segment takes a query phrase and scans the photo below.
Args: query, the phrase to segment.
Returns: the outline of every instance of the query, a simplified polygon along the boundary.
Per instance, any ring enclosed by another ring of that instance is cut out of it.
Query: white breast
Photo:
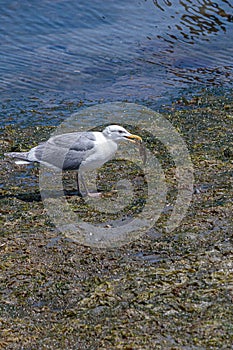
[[[113,158],[116,152],[118,147],[117,143],[113,141],[106,138],[102,133],[96,131],[95,136],[96,136],[95,147],[87,152],[82,162],[79,169],[82,171],[91,170],[101,167],[104,163]]]

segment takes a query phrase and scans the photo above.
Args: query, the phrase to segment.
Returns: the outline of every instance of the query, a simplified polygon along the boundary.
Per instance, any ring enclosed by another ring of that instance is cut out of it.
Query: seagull
[[[136,142],[142,143],[142,139],[140,136],[132,134],[120,125],[109,125],[101,132],[96,131],[80,132],[74,132],[53,136],[46,141],[33,148],[27,152],[17,152],[5,153],[5,156],[15,159],[15,164],[27,164],[36,162],[57,170],[72,170],[77,171],[76,179],[78,191],[80,194],[79,177],[85,190],[87,196],[94,197],[102,196],[100,192],[94,193],[89,191],[84,181],[83,174],[87,171],[99,168],[108,161],[113,158],[118,148],[119,143],[124,140],[128,140],[135,143]]]

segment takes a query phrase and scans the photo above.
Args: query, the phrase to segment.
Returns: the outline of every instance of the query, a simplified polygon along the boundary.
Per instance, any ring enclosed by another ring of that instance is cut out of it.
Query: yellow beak
[[[130,140],[128,141],[134,142],[138,141],[142,142],[142,138],[141,137],[137,135],[132,134],[126,137]]]

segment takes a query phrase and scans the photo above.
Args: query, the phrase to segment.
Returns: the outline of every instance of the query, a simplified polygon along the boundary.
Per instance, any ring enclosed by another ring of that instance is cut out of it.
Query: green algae
[[[1,189],[1,231],[0,252],[1,288],[0,321],[1,329],[0,346],[4,349],[172,349],[232,349],[233,338],[232,307],[233,296],[232,205],[232,176],[233,172],[232,153],[233,141],[232,137],[233,103],[230,99],[216,98],[211,95],[177,101],[165,115],[179,130],[188,145],[194,166],[196,191],[186,217],[175,231],[166,234],[163,229],[170,212],[163,212],[156,226],[139,239],[123,247],[106,250],[82,246],[60,235],[46,214],[38,189],[38,168],[29,168],[25,181],[25,171],[1,159],[1,177],[4,185]],[[9,126],[2,129],[1,151],[25,150],[41,141],[51,132],[52,127],[42,127],[20,130]],[[79,197],[67,194],[67,200],[71,208],[88,221],[107,223],[120,218],[123,213],[109,215],[94,213]],[[148,146],[155,150],[163,165],[169,187],[168,200],[171,204],[175,197],[174,165],[162,146],[148,136],[144,138]],[[100,177],[108,182],[106,187],[100,184],[100,190],[112,191],[114,179],[103,171]],[[144,204],[139,202],[130,205],[124,214],[133,215]],[[75,182],[65,175],[64,182],[67,190],[75,191]],[[137,196],[145,196],[144,181],[135,189]],[[130,169],[132,177],[137,173],[137,169]]]

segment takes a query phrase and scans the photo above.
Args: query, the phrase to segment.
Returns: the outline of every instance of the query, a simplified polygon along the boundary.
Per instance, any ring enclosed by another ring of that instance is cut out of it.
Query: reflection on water
[[[167,7],[173,8],[170,18],[174,19],[178,17],[179,19],[179,23],[174,23],[174,28],[182,35],[184,40],[188,41],[190,43],[195,43],[195,37],[202,35],[206,37],[206,40],[210,40],[207,35],[221,31],[226,32],[226,28],[225,21],[229,22],[233,22],[233,16],[231,12],[227,12],[232,10],[233,6],[231,5],[229,1],[225,0],[219,5],[218,3],[207,0],[194,0],[178,1],[156,0],[152,0],[158,9],[165,11]],[[179,38],[175,35],[170,33],[168,36],[170,40],[164,38],[165,40],[173,42]],[[222,5],[229,6],[226,9],[220,6]],[[182,8],[179,11],[179,7],[184,7]]]
[[[33,93],[40,99],[49,93],[61,99],[66,96],[74,100],[83,99],[95,101],[102,99],[138,101],[152,98],[158,100],[181,88],[197,86],[232,86],[233,79],[232,6],[229,0],[217,0],[213,2],[209,0],[162,0],[146,1],[123,0],[104,2],[97,0],[91,2],[70,0],[59,0],[53,1],[43,0],[10,1],[2,0],[1,5],[0,42],[1,47],[0,82],[1,99],[23,92]]]
[[[151,44],[145,44],[143,62],[150,64],[159,65],[166,68],[167,75],[166,84],[171,85],[183,83],[187,84],[192,83],[198,84],[200,83],[206,86],[220,86],[232,84],[233,78],[232,72],[233,64],[232,53],[233,55],[233,47],[231,38],[232,34],[232,30],[233,16],[232,11],[233,7],[228,0],[218,3],[207,0],[190,0],[186,1],[178,0],[171,1],[167,0],[153,0],[155,7],[160,10],[161,20],[166,26],[161,33],[157,34],[156,38],[150,36]],[[165,42],[164,46],[158,45],[161,41]]]

